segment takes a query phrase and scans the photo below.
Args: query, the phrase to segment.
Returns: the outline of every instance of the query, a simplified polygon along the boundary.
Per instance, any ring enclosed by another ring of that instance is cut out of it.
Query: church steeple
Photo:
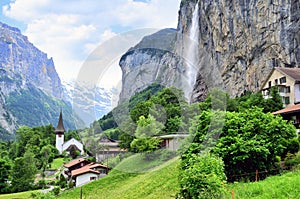
[[[62,114],[62,110],[61,109],[60,114],[58,124],[55,130],[55,134],[64,134],[65,130],[63,122]]]

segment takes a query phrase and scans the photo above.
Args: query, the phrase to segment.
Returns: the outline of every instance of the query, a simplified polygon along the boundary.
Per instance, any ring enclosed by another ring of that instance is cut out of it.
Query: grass
[[[0,199],[25,199],[30,198],[31,194],[36,192],[40,192],[40,190],[36,190],[32,191],[21,192],[17,193],[7,194],[0,195]]]
[[[134,155],[123,160],[115,169],[111,171],[109,175],[101,179],[88,184],[82,187],[83,197],[85,199],[136,199],[134,198],[158,199],[175,198],[175,194],[179,191],[178,177],[179,171],[177,166],[180,161],[179,158],[175,158],[162,164],[162,160],[146,161],[139,155]],[[263,181],[246,183],[232,183],[227,185],[226,189],[228,190],[224,198],[232,198],[231,193],[234,189],[235,199],[247,199],[251,198],[256,199],[266,199],[270,198],[283,199],[300,199],[300,170],[293,172],[289,172],[281,175],[269,177]],[[64,192],[57,198],[62,199],[66,199],[79,198],[80,194],[80,188],[77,188]],[[0,199],[23,198],[29,198],[32,192],[37,192],[35,191],[29,191],[20,193],[0,195]],[[137,172],[148,171],[143,173],[131,173],[125,172],[128,168]]]
[[[51,169],[56,169],[56,170],[60,168],[63,164],[64,162],[64,158],[56,158],[56,160],[55,158],[51,164]]]
[[[126,172],[133,173],[143,173],[149,170],[150,169],[160,165],[165,162],[165,161],[158,157],[157,157],[153,160],[149,161],[145,161],[145,159],[143,155],[138,154],[134,155],[133,155],[125,159],[113,169]]]
[[[123,161],[107,176],[97,181],[88,184],[82,187],[83,193],[83,198],[88,199],[102,198],[109,199],[125,199],[144,198],[148,199],[153,198],[157,199],[164,198],[173,198],[178,191],[178,172],[177,165],[180,159],[176,158],[168,161],[154,169],[154,165],[158,165],[160,161],[152,161],[147,167],[147,161],[143,161],[139,155],[135,155],[128,158]],[[57,198],[63,199],[78,198],[80,194],[80,188],[76,188],[65,192]],[[132,171],[143,171],[147,170],[149,171],[141,174],[122,172],[131,166],[132,166]],[[140,165],[142,169],[138,169],[137,163],[141,163]]]
[[[280,199],[300,199],[300,170],[295,172],[289,172],[282,175],[269,177],[262,181],[257,182],[243,183],[234,183],[228,185],[228,195],[224,198],[231,198],[231,191],[234,190],[235,198],[238,199],[248,199],[246,198],[261,199],[273,198]]]

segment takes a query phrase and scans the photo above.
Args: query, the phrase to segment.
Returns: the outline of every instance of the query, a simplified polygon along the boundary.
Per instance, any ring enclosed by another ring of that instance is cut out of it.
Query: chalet
[[[270,96],[270,88],[274,86],[277,86],[279,90],[279,93],[282,98],[283,103],[285,108],[286,107],[292,106],[295,104],[300,103],[300,68],[293,68],[275,67],[268,77],[265,83],[263,84],[262,89],[262,93],[265,99],[269,98]]]
[[[80,153],[82,156],[84,153],[83,144],[77,140],[73,138],[66,142],[64,140],[64,134],[65,130],[63,122],[62,111],[60,113],[58,124],[55,130],[56,138],[56,147],[60,154],[64,151],[68,151],[69,152],[77,150],[81,152]]]
[[[75,182],[75,185],[76,187],[81,186],[85,184],[103,177],[107,175],[108,171],[108,167],[104,166],[105,165],[90,163],[78,169],[74,170],[72,170],[71,174],[72,180],[76,181]]]
[[[120,148],[119,146],[119,142],[115,140],[111,139],[104,135],[103,136],[102,135],[98,141],[99,150],[97,151],[96,158],[97,162],[100,162],[106,160],[107,158],[114,157],[121,153],[125,152],[125,150]]]
[[[91,163],[91,162],[83,158],[80,158],[73,160],[70,162],[64,165],[64,167],[70,170],[71,171],[82,167],[87,165]]]
[[[157,136],[156,137],[161,139],[162,140],[161,144],[161,148],[163,148],[167,149],[171,151],[175,151],[179,149],[180,145],[184,139],[188,137],[190,135],[188,134],[171,134],[167,135],[163,135]]]
[[[272,113],[275,115],[279,115],[280,114],[283,118],[284,119],[289,121],[293,121],[293,123],[298,130],[298,134],[300,130],[300,104],[295,104],[297,105],[290,106],[281,110]]]

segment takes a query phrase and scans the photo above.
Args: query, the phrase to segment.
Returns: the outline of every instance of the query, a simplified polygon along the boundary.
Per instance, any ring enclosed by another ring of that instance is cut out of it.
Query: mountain
[[[21,34],[20,30],[0,22],[0,127],[0,139],[8,139],[13,137],[13,133],[20,125],[35,126],[50,124],[56,126],[60,109],[62,109],[64,114],[65,125],[67,129],[76,129],[75,123],[82,123],[79,118],[72,113],[71,104],[63,100],[63,87],[60,79],[56,71],[52,58],[48,58],[46,54],[42,52],[29,42],[27,37]]]
[[[198,17],[195,23],[199,24],[197,31],[198,35],[198,59],[204,64],[200,64],[200,73],[204,78],[211,73],[211,79],[217,80],[231,96],[235,96],[243,94],[247,90],[258,92],[271,71],[273,67],[300,67],[300,1],[296,0],[285,1],[279,0],[266,1],[264,0],[234,0],[230,1],[222,0],[217,1],[209,0],[198,1],[192,0],[183,0],[181,4],[179,13],[178,34],[176,43],[178,52],[186,47],[182,40],[189,35],[189,31],[193,25],[193,15],[196,9]],[[195,93],[201,84],[197,84],[193,87]],[[217,71],[214,75],[211,71]],[[206,82],[210,86],[208,80]]]
[[[113,108],[112,101],[114,95],[118,95],[118,92],[114,89],[107,89],[96,86],[91,86],[85,83],[72,80],[68,81],[63,79],[62,83],[64,86],[65,99],[71,103],[74,111],[83,121],[86,127],[93,122],[109,112]]]
[[[177,30],[167,29],[146,37],[138,44],[123,55],[120,61],[120,66],[123,73],[120,100],[127,99],[135,93],[145,88],[154,82],[168,86],[171,85],[184,89],[187,98],[191,101],[200,101],[204,100],[209,89],[217,87],[227,91],[232,97],[241,95],[247,91],[258,92],[269,74],[274,67],[300,67],[300,2],[296,0],[287,1],[275,0],[270,1],[260,0],[235,0],[231,1],[221,0],[216,1],[212,0],[182,0],[179,12]]]
[[[120,96],[119,103],[127,99],[151,85],[151,84],[156,83],[166,86],[176,85],[178,87],[182,87],[181,74],[183,73],[181,65],[184,65],[181,58],[174,54],[174,44],[176,37],[177,31],[174,29],[164,29],[151,35],[145,37],[135,46],[129,49],[121,58],[119,64],[121,68],[122,72],[122,90]]]

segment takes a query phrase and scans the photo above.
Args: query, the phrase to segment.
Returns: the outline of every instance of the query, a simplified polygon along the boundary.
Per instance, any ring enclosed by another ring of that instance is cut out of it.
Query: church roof
[[[56,135],[57,134],[60,133],[64,133],[65,132],[64,123],[63,125],[62,111],[60,111],[60,114],[58,124],[55,130]]]

